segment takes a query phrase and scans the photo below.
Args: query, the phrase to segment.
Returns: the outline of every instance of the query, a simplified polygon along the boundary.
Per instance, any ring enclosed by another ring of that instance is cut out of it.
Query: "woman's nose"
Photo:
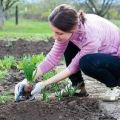
[[[53,36],[54,39],[59,39],[59,36],[55,34]]]

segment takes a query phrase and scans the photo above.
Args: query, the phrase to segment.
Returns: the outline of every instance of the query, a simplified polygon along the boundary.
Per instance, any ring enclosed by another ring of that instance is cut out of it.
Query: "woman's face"
[[[74,31],[68,32],[66,32],[62,31],[51,24],[50,23],[50,27],[52,30],[53,34],[53,38],[56,40],[63,42],[68,40],[71,36]]]

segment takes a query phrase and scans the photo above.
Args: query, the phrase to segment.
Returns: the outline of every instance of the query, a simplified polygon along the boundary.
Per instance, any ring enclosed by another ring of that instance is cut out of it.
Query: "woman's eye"
[[[58,35],[63,35],[63,33],[58,33]]]
[[[56,35],[63,35],[63,33],[55,32]]]

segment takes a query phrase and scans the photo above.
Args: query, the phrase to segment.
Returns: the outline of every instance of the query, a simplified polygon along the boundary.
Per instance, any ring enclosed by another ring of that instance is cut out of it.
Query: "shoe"
[[[103,101],[109,101],[107,102],[117,101],[119,99],[120,95],[120,89],[117,87],[113,87],[115,88],[109,88],[105,94],[104,99],[103,97]]]
[[[82,83],[80,83],[76,86],[72,86],[72,83],[69,83],[65,88],[61,90],[62,97],[74,96],[83,97],[89,96],[88,95],[88,94],[85,88],[85,86],[81,86]]]

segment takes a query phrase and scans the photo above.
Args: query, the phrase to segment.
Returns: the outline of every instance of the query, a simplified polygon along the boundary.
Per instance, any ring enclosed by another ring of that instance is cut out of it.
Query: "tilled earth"
[[[42,101],[38,101],[36,100],[32,101],[28,101],[16,103],[17,102],[11,101],[9,102],[4,104],[0,104],[0,120],[118,120],[108,115],[107,115],[99,109],[99,102],[97,99],[89,97],[84,98],[76,97],[67,97],[65,98],[64,98],[60,101],[51,100],[49,103],[46,103]],[[19,40],[17,41],[11,41],[13,42],[7,41],[0,41],[0,56],[2,57],[5,55],[12,55],[18,57],[20,57],[27,54],[38,54],[42,52],[47,53],[50,49],[53,43],[53,41],[51,42],[37,41],[31,41]],[[9,90],[13,91],[14,89],[15,84],[24,78],[23,74],[19,71],[15,69],[11,69],[9,73],[6,77],[2,84],[1,82],[0,85],[0,93],[2,93],[7,90]]]
[[[20,39],[16,41],[4,41],[0,40],[0,57],[6,56],[7,55],[11,55],[16,57],[20,57],[26,55],[40,54],[42,52],[46,54],[50,50],[52,46],[54,41],[53,40],[51,37],[48,41],[49,42],[45,41],[40,41],[42,40],[38,41],[29,41],[21,39]]]
[[[13,103],[8,103],[5,105],[1,105],[0,108],[0,120],[117,120],[112,117],[106,115],[99,110],[97,100],[88,98],[82,98],[82,99],[78,97],[68,97],[70,98],[65,98],[62,100],[58,102],[56,101],[52,101],[48,103],[45,103],[41,101],[37,101],[25,102],[16,103],[12,102]]]

